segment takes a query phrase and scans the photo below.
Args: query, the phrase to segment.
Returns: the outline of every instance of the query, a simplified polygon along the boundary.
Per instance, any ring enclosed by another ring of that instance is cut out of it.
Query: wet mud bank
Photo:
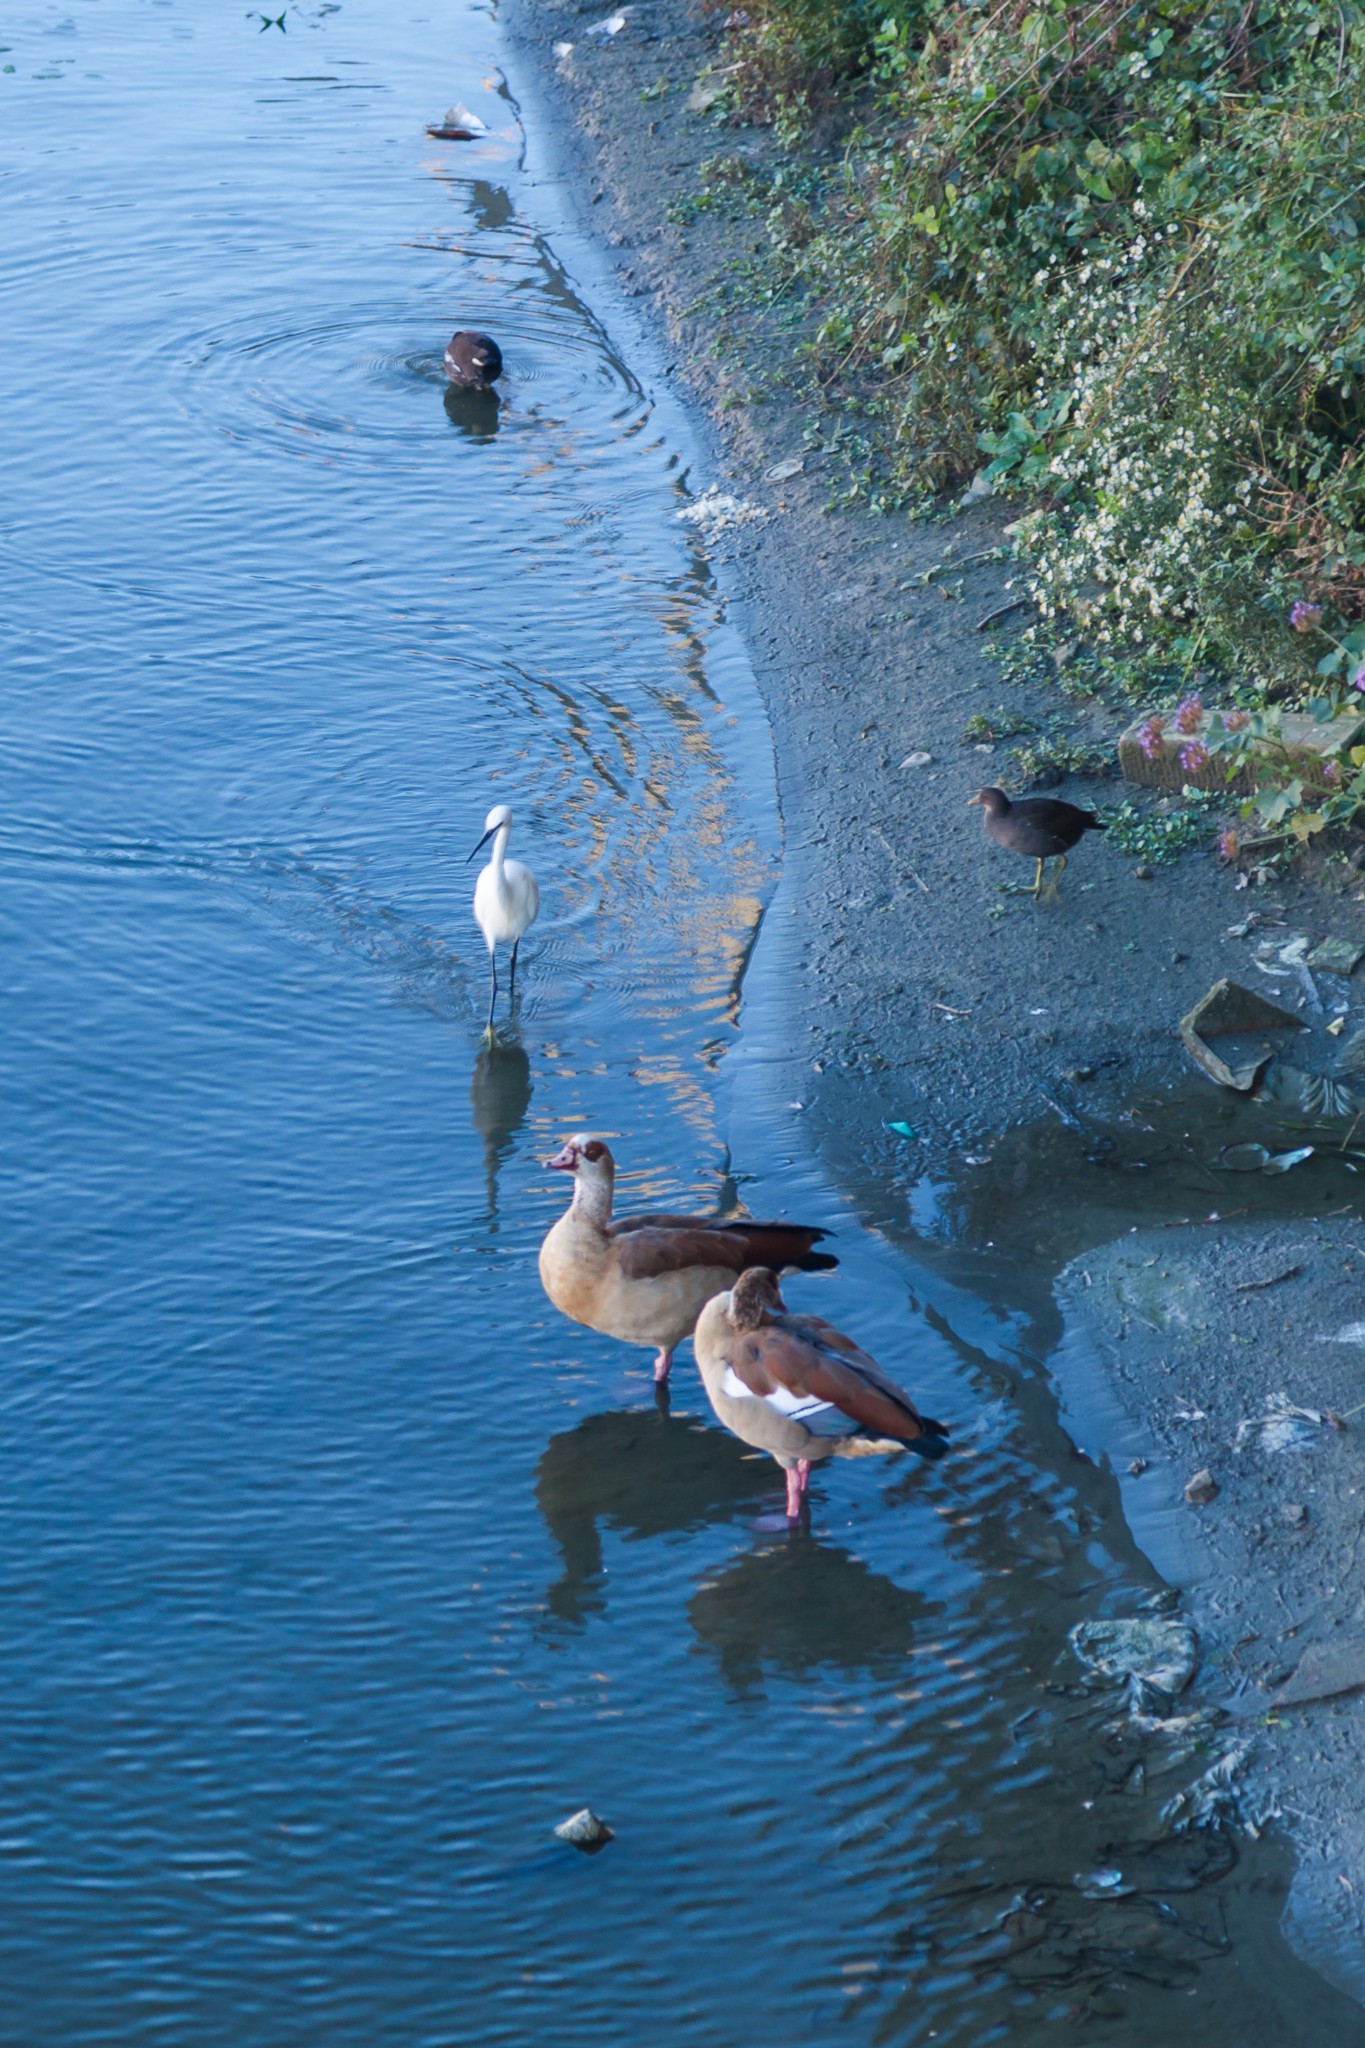
[[[1355,1218],[1264,1226],[1140,1231],[1072,1261],[1057,1288],[1066,1333],[1052,1361],[1066,1423],[1079,1447],[1115,1474],[1137,1541],[1182,1599],[1200,1639],[1203,1697],[1218,1699],[1224,1716],[1214,1739],[1239,1761],[1235,1794],[1240,1810],[1288,1830],[1300,1853],[1290,1901],[1290,1931],[1302,1953],[1357,1997],[1365,1996],[1365,1814],[1357,1769],[1365,1734],[1365,1433],[1365,1231]]]
[[[761,166],[773,145],[761,131],[720,127],[688,99],[718,47],[718,29],[686,0],[643,0],[608,34],[598,0],[509,0],[503,14],[520,73],[551,120],[574,204],[661,335],[666,372],[709,423],[710,474],[690,477],[679,510],[716,566],[719,594],[743,633],[773,730],[785,840],[783,878],[765,929],[768,986],[781,985],[782,1031],[765,1035],[766,1100],[786,1103],[794,1140],[818,1153],[866,1226],[1000,1300],[1019,1299],[1059,1343],[1051,1368],[1079,1451],[1115,1477],[1139,1541],[1181,1598],[1199,1637],[1198,1709],[1218,1721],[1209,1760],[1248,1747],[1234,1774],[1241,1811],[1292,1837],[1300,1854],[1291,1925],[1299,1950],[1357,1997],[1365,1815],[1350,1812],[1360,1701],[1348,1692],[1292,1707],[1274,1705],[1311,1643],[1332,1651],[1365,1629],[1354,1586],[1365,1511],[1364,1413],[1341,1430],[1285,1411],[1350,1414],[1365,1358],[1346,1330],[1365,1270],[1356,1188],[1338,1169],[1232,1188],[1216,1169],[1226,1147],[1274,1139],[1264,1107],[1191,1078],[1176,1022],[1220,976],[1256,984],[1267,934],[1365,937],[1354,881],[1336,895],[1292,876],[1244,891],[1206,855],[1151,872],[1098,837],[1081,845],[1053,902],[1002,893],[1032,868],[988,842],[967,800],[982,783],[1012,781],[1008,750],[967,725],[1002,704],[1096,743],[1116,738],[1118,714],[1004,680],[979,628],[1011,598],[1001,547],[1011,508],[979,500],[948,521],[917,525],[835,505],[840,459],[810,442],[811,401],[788,371],[797,336],[777,313],[720,311],[715,285],[754,256],[759,222],[693,206],[707,159],[738,154]],[[1332,1022],[1355,1029],[1353,984],[1335,978]],[[1075,780],[1057,792],[1084,805],[1115,795],[1114,786]],[[1219,1490],[1202,1508],[1185,1501],[1185,1483],[1207,1467]],[[1325,1223],[1283,1220],[1293,1208],[1346,1211]],[[1273,1449],[1263,1426],[1280,1418],[1291,1440]]]

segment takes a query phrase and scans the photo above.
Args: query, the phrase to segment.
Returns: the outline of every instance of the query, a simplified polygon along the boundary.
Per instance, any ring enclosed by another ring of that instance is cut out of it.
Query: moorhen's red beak
[[[578,1161],[577,1149],[567,1143],[558,1154],[542,1163],[546,1168],[562,1170],[575,1171]]]

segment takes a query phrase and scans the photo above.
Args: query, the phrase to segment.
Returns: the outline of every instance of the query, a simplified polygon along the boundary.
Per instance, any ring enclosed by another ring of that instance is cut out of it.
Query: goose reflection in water
[[[475,1060],[469,1085],[473,1125],[483,1142],[487,1211],[490,1220],[498,1216],[498,1173],[513,1150],[513,1141],[524,1120],[533,1092],[528,1055],[520,1044],[511,1039],[484,1039]]]
[[[688,1607],[689,1619],[700,1642],[717,1657],[727,1684],[739,1696],[761,1692],[765,1676],[800,1677],[821,1666],[886,1674],[903,1672],[916,1625],[945,1612],[943,1604],[899,1586],[840,1547],[824,1544],[800,1530],[744,1554],[699,1586]]]
[[[600,1529],[604,1523],[635,1539],[648,1538],[724,1520],[752,1519],[771,1490],[770,1465],[750,1459],[739,1444],[693,1417],[671,1416],[664,1407],[645,1411],[613,1411],[596,1414],[551,1439],[541,1459],[536,1478],[537,1503],[564,1562],[562,1576],[547,1592],[547,1605],[556,1619],[580,1625],[606,1607],[606,1589]]]

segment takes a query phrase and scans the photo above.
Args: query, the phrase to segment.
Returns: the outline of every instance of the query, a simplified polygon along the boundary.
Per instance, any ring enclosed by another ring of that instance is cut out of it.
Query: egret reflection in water
[[[563,1560],[563,1576],[546,1593],[550,1612],[560,1620],[578,1624],[606,1607],[601,1528],[605,1523],[638,1540],[755,1514],[772,1486],[762,1463],[751,1460],[733,1439],[693,1417],[670,1415],[664,1407],[646,1410],[611,1411],[590,1415],[572,1429],[552,1437],[539,1463],[536,1478],[536,1501]]]
[[[483,1144],[487,1213],[490,1221],[498,1216],[498,1174],[511,1154],[515,1137],[522,1125],[533,1094],[529,1057],[520,1043],[508,1038],[485,1038],[477,1053],[471,1075],[470,1098],[473,1125]]]

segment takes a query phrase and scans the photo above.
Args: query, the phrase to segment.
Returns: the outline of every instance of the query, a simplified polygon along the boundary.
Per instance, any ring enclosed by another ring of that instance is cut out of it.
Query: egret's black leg
[[[514,941],[511,953],[509,980],[509,1008],[514,997],[515,979],[519,941]]]
[[[490,998],[486,1029],[488,1035],[492,1037],[494,1010],[498,988],[496,969],[496,955],[494,950],[490,948],[490,961],[491,979]]]

